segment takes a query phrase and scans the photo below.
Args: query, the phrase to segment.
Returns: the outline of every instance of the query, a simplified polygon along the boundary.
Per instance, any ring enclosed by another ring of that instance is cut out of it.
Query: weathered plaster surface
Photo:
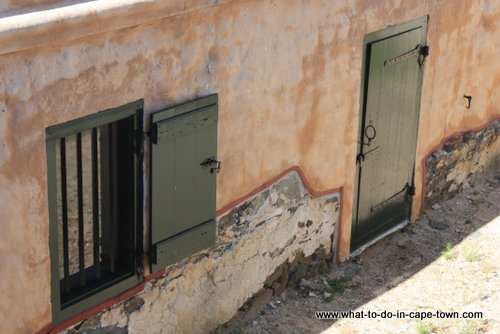
[[[129,28],[163,19],[220,5],[220,0],[108,0],[104,1],[76,0],[61,2],[57,4],[32,7],[0,13],[0,54],[12,53],[37,47],[48,46],[55,44],[62,44],[88,36]]]
[[[217,91],[220,97],[218,151],[224,166],[218,177],[217,208],[221,208],[246,194],[291,166],[300,166],[310,186],[319,192],[343,186],[340,245],[342,258],[347,255],[349,247],[356,145],[358,126],[362,40],[366,33],[425,15],[430,14],[428,38],[430,53],[425,65],[416,166],[417,191],[413,213],[419,214],[423,192],[423,160],[446,136],[484,124],[491,116],[500,114],[500,63],[494,62],[500,50],[500,2],[493,0],[434,1],[429,0],[287,1],[216,1],[208,8],[183,13],[183,4],[190,7],[194,2],[179,1],[177,10],[182,13],[112,31],[106,29],[114,20],[96,14],[82,19],[77,29],[89,29],[90,33],[74,40],[72,27],[61,22],[51,28],[52,37],[41,46],[0,56],[0,228],[0,296],[7,296],[0,305],[0,332],[18,331],[33,332],[50,322],[49,287],[48,218],[44,128],[144,97],[147,113]],[[462,94],[473,95],[472,109],[465,109]],[[118,21],[128,15],[122,13]],[[28,40],[36,42],[31,34]]]
[[[500,20],[500,1],[465,1],[460,3],[444,1],[439,3],[439,10],[434,14],[430,11],[431,17],[429,24],[428,40],[431,47],[431,54],[426,65],[421,106],[419,140],[417,150],[416,181],[417,189],[422,189],[424,159],[440,141],[454,133],[468,130],[483,124],[493,115],[500,115],[500,66],[492,61],[500,50]],[[424,195],[422,191],[418,191],[414,203],[414,211],[417,215],[421,209],[421,199]],[[471,109],[466,109],[463,97],[464,93],[473,97]]]
[[[292,262],[298,256],[310,256],[318,249],[330,249],[339,215],[339,194],[333,194],[318,198],[312,198],[305,190],[297,173],[292,172],[271,187],[266,189],[234,209],[218,220],[219,236],[218,244],[209,250],[197,254],[169,268],[163,276],[147,283],[143,292],[124,302],[100,313],[70,331],[72,333],[85,333],[93,329],[112,328],[124,328],[131,333],[211,333],[217,326],[230,320],[245,301],[261,289],[268,276],[272,275],[277,267],[286,262]]]

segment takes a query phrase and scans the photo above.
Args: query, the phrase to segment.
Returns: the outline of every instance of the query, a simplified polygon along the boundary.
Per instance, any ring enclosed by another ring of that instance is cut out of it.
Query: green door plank
[[[386,44],[382,42],[378,43],[374,43],[371,47],[370,70],[370,75],[368,79],[368,83],[367,102],[366,110],[377,110],[380,103],[381,89],[384,76],[384,67],[378,66],[376,65],[384,61]],[[376,176],[374,167],[377,163],[379,155],[375,155],[375,152],[368,154],[362,164],[363,168],[360,174],[360,183],[364,185],[366,184],[366,179],[374,179]],[[356,221],[365,221],[369,216],[369,211],[366,205],[366,201],[372,202],[372,196],[374,191],[371,188],[368,192],[365,188],[363,192],[359,192],[358,199],[358,204],[359,208],[356,217]],[[354,235],[358,234],[362,224],[355,224]],[[376,147],[378,139],[376,137],[369,147],[373,148]],[[360,139],[360,141],[362,146],[368,140],[364,137]],[[365,128],[369,125],[365,118],[362,127]],[[360,205],[362,203],[365,205]]]
[[[371,205],[376,205],[402,189],[407,182],[398,183],[398,179],[399,175],[404,172],[398,169],[396,165],[399,158],[401,149],[404,145],[405,137],[399,135],[400,125],[400,120],[407,122],[408,121],[405,117],[401,117],[404,113],[405,105],[404,101],[402,101],[407,72],[406,65],[407,61],[403,61],[388,67],[394,72],[391,84],[391,98],[390,98],[387,112],[380,111],[384,117],[387,127],[381,134],[385,140],[384,144],[385,164],[382,168],[383,172],[383,196],[379,198],[377,203]],[[387,42],[393,45],[393,54],[386,54],[386,59],[391,59],[399,55],[404,53],[414,47],[409,45],[409,32],[387,40]]]
[[[406,179],[411,184],[413,181],[413,170],[415,162],[417,136],[418,124],[418,120],[420,104],[422,69],[418,63],[412,62],[407,62],[408,72],[405,89],[405,99],[407,107],[405,110],[405,116],[409,121],[404,123],[407,126],[404,130],[406,145],[403,149],[402,153],[403,157],[402,161],[406,161]],[[411,32],[410,35],[412,45],[425,44],[425,35],[422,28]],[[401,168],[403,169],[404,164]]]

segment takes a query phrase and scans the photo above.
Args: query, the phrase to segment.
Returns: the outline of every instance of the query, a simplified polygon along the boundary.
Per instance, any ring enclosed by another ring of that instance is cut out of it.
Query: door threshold
[[[409,222],[409,220],[407,219],[397,225],[386,231],[370,241],[359,247],[355,250],[351,252],[347,259],[351,259],[359,255],[366,250],[366,249],[380,240],[393,233],[405,227]]]

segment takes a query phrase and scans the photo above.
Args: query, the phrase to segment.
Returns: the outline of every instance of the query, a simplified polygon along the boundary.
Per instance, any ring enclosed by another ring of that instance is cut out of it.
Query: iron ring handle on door
[[[377,133],[375,127],[371,124],[370,124],[365,128],[364,132],[364,136],[368,139],[368,143],[365,143],[365,145],[370,145],[372,140],[375,138]]]

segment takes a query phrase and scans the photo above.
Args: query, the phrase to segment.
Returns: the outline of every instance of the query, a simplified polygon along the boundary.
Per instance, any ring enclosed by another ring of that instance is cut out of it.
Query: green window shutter
[[[212,245],[215,241],[215,219],[216,171],[211,169],[216,167],[216,161],[211,166],[206,162],[216,160],[217,152],[217,122],[218,118],[217,95],[213,95],[158,112],[152,115],[151,134],[151,226],[152,252],[152,268],[154,272]]]

